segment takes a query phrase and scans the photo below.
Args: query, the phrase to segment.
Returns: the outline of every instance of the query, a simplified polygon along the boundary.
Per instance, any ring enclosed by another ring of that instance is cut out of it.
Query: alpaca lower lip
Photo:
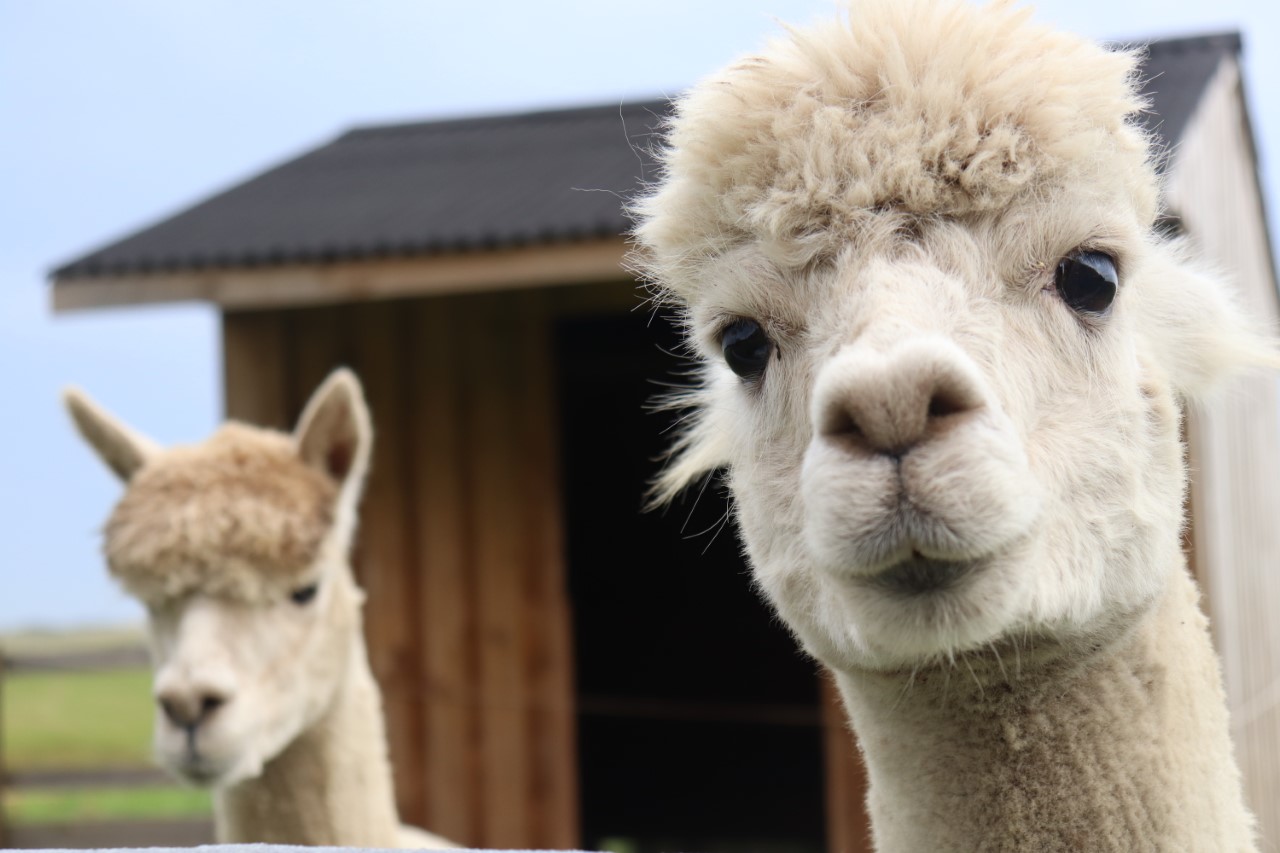
[[[189,746],[184,756],[173,768],[182,778],[191,783],[200,786],[209,786],[218,780],[222,774],[222,768],[216,763],[195,749]]]
[[[932,559],[914,552],[911,557],[867,579],[875,587],[900,595],[917,596],[945,590],[953,586],[973,568],[972,562]]]
[[[221,775],[219,771],[202,762],[194,763],[188,762],[178,768],[178,773],[190,783],[200,786],[208,786],[213,784]]]

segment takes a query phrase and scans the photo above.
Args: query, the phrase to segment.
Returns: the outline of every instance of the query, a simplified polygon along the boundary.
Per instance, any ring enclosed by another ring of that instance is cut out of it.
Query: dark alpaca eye
[[[1078,313],[1101,316],[1109,312],[1117,291],[1118,277],[1114,261],[1109,255],[1094,251],[1080,251],[1062,259],[1058,264],[1055,275],[1055,285],[1064,302]]]
[[[764,372],[773,349],[772,343],[757,322],[747,319],[738,319],[725,328],[721,336],[722,351],[727,364],[738,376],[748,380],[758,379]]]
[[[311,602],[315,597],[318,591],[318,583],[314,583],[309,585],[298,588],[290,593],[290,599],[297,605],[305,605]]]

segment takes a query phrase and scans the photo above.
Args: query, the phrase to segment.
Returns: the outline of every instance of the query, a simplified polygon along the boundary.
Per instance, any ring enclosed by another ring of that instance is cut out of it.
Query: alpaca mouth
[[[216,783],[223,774],[221,768],[216,766],[207,759],[197,755],[189,755],[172,767],[172,771],[189,783],[201,787],[208,787]]]
[[[187,765],[181,771],[184,778],[188,781],[199,786],[210,786],[218,779],[221,774],[210,768],[200,765]]]
[[[910,557],[868,578],[866,582],[880,589],[903,597],[913,597],[944,591],[954,586],[974,568],[974,562],[936,559],[926,557],[917,552],[913,551]]]
[[[201,751],[192,737],[181,754],[161,758],[161,762],[174,774],[186,782],[201,787],[210,787],[218,783],[226,773],[226,764]]]

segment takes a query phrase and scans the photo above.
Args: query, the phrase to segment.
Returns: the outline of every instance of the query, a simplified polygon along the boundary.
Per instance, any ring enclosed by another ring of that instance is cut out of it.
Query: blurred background
[[[137,648],[143,613],[106,576],[98,552],[99,528],[120,486],[76,438],[58,402],[58,389],[73,382],[163,444],[201,440],[224,417],[224,329],[216,307],[202,303],[133,306],[53,315],[47,274],[53,269],[359,127],[584,106],[612,107],[669,97],[778,32],[778,21],[801,23],[832,14],[834,3],[798,0],[475,3],[204,0],[176,3],[163,0],[0,0],[0,374],[6,397],[0,466],[0,642],[11,655]],[[49,673],[13,674],[3,686],[3,759],[11,770],[146,765],[149,712],[145,673],[126,650],[127,666],[89,677]],[[1265,204],[1274,211],[1280,124],[1280,6],[1261,2],[1045,0],[1036,4],[1038,20],[1099,38],[1127,41],[1238,31],[1244,38],[1242,66]],[[576,323],[586,307],[557,320],[555,382],[577,401],[560,401],[564,418],[590,409],[607,425],[613,415],[591,393],[611,376],[626,375],[630,395],[612,399],[638,447],[660,450],[664,421],[630,414],[674,365],[608,349],[619,340],[644,340],[644,328]],[[661,559],[721,566],[717,580],[690,592],[690,602],[737,600],[743,623],[770,620],[748,591],[731,528],[716,536],[724,510],[717,496],[688,520],[690,505],[672,511],[665,534],[648,528],[621,529],[610,536],[670,537]],[[736,721],[746,727],[773,718],[778,753],[794,752],[792,740],[809,738],[814,786],[822,787],[819,737],[807,728],[827,706],[780,630],[759,641],[759,660],[778,660],[777,689],[749,700],[790,706]],[[203,816],[209,803],[200,793],[153,788],[142,805],[62,792],[5,797],[20,822],[145,814]],[[638,735],[609,710],[611,701],[632,696],[624,684],[592,684],[591,654],[579,650],[579,704],[598,710],[580,723],[582,755],[629,743],[642,754],[650,738],[683,744],[703,736],[687,731]],[[585,767],[601,784],[587,785],[581,843],[637,851],[654,848],[632,830],[646,816],[615,813],[589,796],[609,786],[658,784],[657,780],[618,780],[607,767]],[[430,740],[412,720],[421,696],[386,684],[395,747]],[[295,373],[276,419],[289,424],[313,374],[350,355],[352,344]],[[575,513],[609,487],[568,461],[562,474]],[[716,658],[713,648],[652,711],[667,727],[687,718],[670,710]],[[570,588],[610,618],[613,594],[571,571]],[[649,467],[623,472],[615,506],[630,514]],[[393,637],[373,651],[381,677],[405,680]],[[708,848],[738,849],[675,820],[667,837]],[[429,791],[403,778],[408,817],[430,819]],[[120,723],[91,735],[66,712],[87,706]],[[585,421],[559,437],[564,447],[589,445],[595,427]],[[791,841],[781,828],[777,849],[819,849],[822,836]],[[698,698],[704,711],[748,699],[719,693]],[[616,144],[644,143],[619,115]],[[567,550],[587,563],[608,559],[571,540]],[[610,633],[611,625],[584,625],[581,611],[574,630]],[[725,820],[751,809],[741,802],[725,806]],[[678,633],[669,638],[672,654],[692,640]],[[333,317],[305,319],[320,328]]]

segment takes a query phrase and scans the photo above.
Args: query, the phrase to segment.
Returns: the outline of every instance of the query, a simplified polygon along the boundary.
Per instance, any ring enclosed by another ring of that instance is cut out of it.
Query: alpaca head
[[[64,399],[82,435],[127,486],[107,522],[103,546],[110,571],[148,610],[154,669],[155,745],[159,761],[173,772],[197,783],[224,785],[250,778],[328,709],[344,676],[360,626],[361,595],[348,562],[358,500],[368,465],[372,435],[368,412],[357,378],[340,369],[315,392],[292,436],[230,422],[201,444],[162,449],[129,429],[74,390]]]
[[[1234,365],[1275,360],[1220,289],[1153,234],[1159,188],[1148,141],[1137,125],[1136,57],[1034,25],[1008,2],[976,7],[956,0],[855,0],[843,20],[796,31],[698,85],[675,105],[658,185],[636,204],[636,264],[687,317],[689,339],[704,364],[704,382],[690,400],[699,410],[658,489],[666,497],[713,469],[725,467],[756,581],[806,647],[832,668],[900,669],[1022,638],[1085,639],[1119,628],[1153,601],[1180,562],[1179,538],[1184,477],[1178,405]]]

